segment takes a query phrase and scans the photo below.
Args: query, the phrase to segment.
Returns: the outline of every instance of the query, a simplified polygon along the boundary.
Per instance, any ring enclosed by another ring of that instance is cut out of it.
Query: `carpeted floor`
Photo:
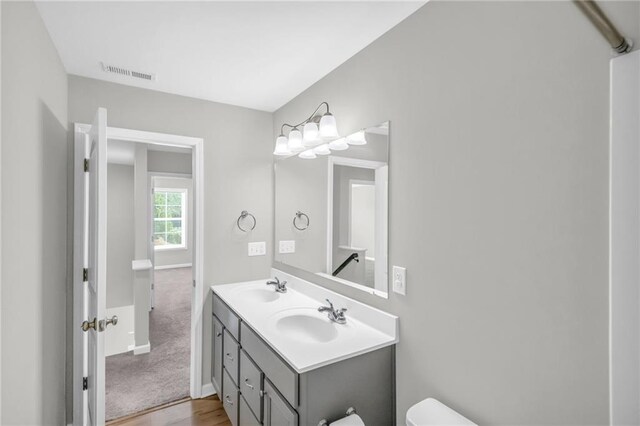
[[[147,354],[135,355],[131,352],[106,357],[106,420],[114,419],[189,396],[190,356],[190,321],[192,268],[174,269],[155,271],[155,307],[150,314],[150,340],[151,352]]]

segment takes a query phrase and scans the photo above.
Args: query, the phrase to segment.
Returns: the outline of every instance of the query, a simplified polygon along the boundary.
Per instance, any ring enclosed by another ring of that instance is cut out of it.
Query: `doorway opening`
[[[114,327],[105,335],[105,420],[109,421],[190,397],[190,338],[193,240],[192,148],[178,148],[164,145],[107,139],[107,261],[106,316],[111,319],[115,314],[119,319],[118,327]]]

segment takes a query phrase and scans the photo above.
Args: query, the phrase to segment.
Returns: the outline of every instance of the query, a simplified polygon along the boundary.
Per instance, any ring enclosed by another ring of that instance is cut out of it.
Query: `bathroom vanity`
[[[343,417],[349,408],[354,408],[367,425],[390,425],[395,423],[395,344],[397,340],[397,317],[386,313],[313,284],[275,270],[273,274],[288,282],[286,293],[280,293],[266,283],[267,279],[256,281],[212,286],[213,297],[212,382],[233,425],[297,426],[308,425],[316,426],[323,420],[331,422]],[[318,306],[327,305],[327,298],[338,308],[347,308],[345,325],[330,320],[327,313],[318,311]]]

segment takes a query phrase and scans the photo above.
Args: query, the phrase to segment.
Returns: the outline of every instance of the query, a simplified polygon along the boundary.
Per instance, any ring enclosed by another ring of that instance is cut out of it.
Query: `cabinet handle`
[[[264,397],[267,393],[266,391],[260,390],[259,393],[260,397]]]
[[[247,377],[244,381],[246,386],[253,390],[254,388],[254,386],[249,383],[249,379]]]
[[[233,355],[232,357],[230,353],[226,353],[226,356],[232,361],[234,360]]]
[[[216,337],[219,337],[223,334],[221,332],[217,332],[216,335]]]
[[[225,400],[228,404],[233,405],[235,404],[231,401],[231,400],[228,394],[227,396],[226,394],[225,399]]]

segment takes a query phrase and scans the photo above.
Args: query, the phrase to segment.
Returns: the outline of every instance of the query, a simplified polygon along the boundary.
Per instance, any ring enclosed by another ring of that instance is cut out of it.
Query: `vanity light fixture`
[[[314,151],[314,149],[310,149],[300,153],[298,156],[303,159],[314,159],[316,158],[316,154]]]
[[[328,144],[323,144],[318,146],[313,149],[313,152],[318,155],[327,155],[331,154],[331,150],[329,148]]]
[[[328,146],[331,150],[339,151],[348,149],[350,147],[347,143],[345,138],[340,138],[329,143]]]
[[[273,154],[277,156],[288,156],[292,154],[292,153],[288,146],[288,142],[286,136],[283,135],[285,134],[281,134],[277,139],[275,149]]]
[[[304,150],[305,148],[303,144],[303,137],[301,132],[297,128],[293,128],[289,134],[288,143],[288,147],[291,152],[296,153]]]
[[[337,129],[337,125],[335,117],[327,111],[320,119],[319,128],[319,136],[324,139],[331,139],[339,137]]]
[[[292,125],[285,122],[281,127],[281,135],[277,138],[274,155],[279,156],[288,156],[299,152],[299,158],[311,159],[316,158],[316,154],[323,155],[327,155],[331,153],[328,143],[340,137],[339,136],[335,117],[329,112],[329,104],[323,101],[307,119],[297,124]],[[322,115],[316,113],[324,106],[327,111]],[[285,126],[291,128],[288,137],[284,134]],[[344,145],[338,144],[338,149],[345,149]],[[302,127],[304,133],[300,132],[299,127]]]
[[[317,124],[314,122],[309,122],[304,125],[303,131],[304,133],[303,139],[303,143],[306,147],[317,145],[319,137],[318,133],[319,131]]]
[[[347,143],[350,145],[358,146],[367,144],[367,140],[366,139],[364,130],[361,130],[347,137]]]

